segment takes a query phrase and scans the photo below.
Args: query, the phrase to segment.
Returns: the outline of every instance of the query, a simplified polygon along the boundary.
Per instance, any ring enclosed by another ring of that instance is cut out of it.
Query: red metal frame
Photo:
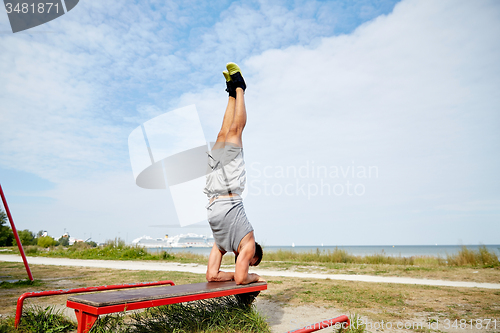
[[[22,244],[19,238],[19,236],[9,209],[3,190],[0,183],[0,195],[2,199],[3,205],[5,207],[8,218],[15,238],[20,252],[27,272],[29,278],[32,282],[34,280],[26,258]]]
[[[75,309],[75,312],[78,324],[77,331],[77,333],[85,333],[89,332],[92,327],[97,319],[98,319],[98,315],[94,315],[86,313],[78,309]]]
[[[221,297],[243,293],[253,292],[267,289],[265,284],[258,286],[254,286],[243,288],[211,292],[189,295],[160,299],[113,305],[101,307],[96,307],[68,300],[67,303],[67,307],[75,309],[79,309],[90,314],[99,315],[120,312],[164,305],[173,304],[198,300]]]
[[[101,307],[96,307],[68,300],[67,303],[67,307],[75,309],[78,322],[78,326],[77,333],[85,333],[90,330],[97,319],[99,315],[126,311],[179,303],[205,299],[259,291],[267,289],[267,285],[262,285],[256,286],[248,285],[247,287],[235,289],[211,292],[160,299],[145,301],[134,302]]]
[[[87,287],[71,289],[47,291],[29,292],[23,294],[18,298],[17,305],[15,321],[15,327],[17,328],[20,321],[22,315],[23,303],[26,298],[48,296],[60,295],[65,294],[82,293],[99,291],[141,287],[146,287],[164,285],[168,284],[174,287],[175,283],[170,280],[165,281],[145,282],[140,283],[136,283],[117,285],[102,286],[94,287]],[[77,320],[78,318],[78,311],[77,313]]]
[[[347,325],[343,325],[345,329],[346,328],[350,325],[350,321],[348,317],[344,315],[341,316],[313,324],[297,330],[286,332],[289,333],[308,333],[317,331],[321,329],[327,328],[334,325],[338,323],[346,323]]]

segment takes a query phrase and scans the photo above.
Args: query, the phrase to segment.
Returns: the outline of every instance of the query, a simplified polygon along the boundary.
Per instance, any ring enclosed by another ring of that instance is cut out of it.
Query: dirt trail
[[[436,286],[475,288],[494,289],[500,289],[500,284],[496,283],[485,283],[458,281],[451,281],[396,277],[361,275],[332,274],[310,273],[287,271],[279,271],[259,269],[252,269],[252,271],[266,277],[284,277],[303,278],[326,279],[365,282],[406,284]],[[206,270],[206,266],[197,264],[188,264],[142,261],[95,260],[59,258],[35,257],[28,257],[28,262],[32,264],[43,265],[65,266],[86,267],[114,269],[137,270],[191,272],[189,273],[205,274]],[[0,255],[0,261],[11,262],[22,262],[22,257],[15,255]]]

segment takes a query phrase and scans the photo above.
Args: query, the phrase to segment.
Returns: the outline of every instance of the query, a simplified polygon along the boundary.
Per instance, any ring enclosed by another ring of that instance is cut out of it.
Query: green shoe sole
[[[230,75],[228,71],[224,71],[222,72],[226,80],[226,82],[230,82],[231,80],[231,79]]]
[[[229,75],[233,75],[238,72],[241,74],[241,71],[237,64],[230,62],[231,63],[227,63],[226,67],[228,71]]]

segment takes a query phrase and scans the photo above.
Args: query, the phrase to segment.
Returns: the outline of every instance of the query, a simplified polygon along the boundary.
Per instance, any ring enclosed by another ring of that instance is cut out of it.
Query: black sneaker
[[[234,85],[228,71],[224,71],[222,72],[226,80],[226,90],[229,94],[230,97],[232,97],[236,98],[236,87],[234,87]]]
[[[229,62],[226,66],[227,69],[230,76],[235,89],[238,88],[242,88],[245,92],[246,86],[246,84],[241,72],[240,68],[234,63]]]

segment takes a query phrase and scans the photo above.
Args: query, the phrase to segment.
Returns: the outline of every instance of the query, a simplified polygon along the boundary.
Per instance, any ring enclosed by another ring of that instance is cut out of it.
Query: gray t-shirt
[[[212,230],[213,236],[216,244],[219,249],[226,252],[233,252],[237,253],[240,242],[245,236],[253,230],[253,228],[246,215],[241,197],[230,197],[228,198],[219,198],[215,200],[207,205],[207,213],[208,221]]]

